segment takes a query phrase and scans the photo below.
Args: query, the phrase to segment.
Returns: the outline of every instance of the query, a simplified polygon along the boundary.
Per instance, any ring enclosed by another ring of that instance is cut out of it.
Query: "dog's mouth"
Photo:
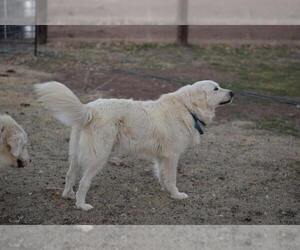
[[[229,100],[219,103],[219,105],[223,105],[227,104],[231,102],[233,98],[230,98]]]
[[[23,162],[23,160],[22,162],[19,158],[17,161],[17,167],[20,168],[24,168],[25,166]]]

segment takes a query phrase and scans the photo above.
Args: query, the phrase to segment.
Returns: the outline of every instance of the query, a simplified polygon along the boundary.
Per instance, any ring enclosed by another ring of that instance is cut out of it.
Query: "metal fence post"
[[[34,49],[34,55],[37,56],[38,50],[38,44],[43,44],[47,43],[47,31],[48,33],[47,25],[45,25],[47,22],[47,0],[36,0],[35,4],[35,30]]]
[[[47,42],[47,25],[38,25],[36,26],[38,37],[37,42],[40,44],[46,44]]]
[[[177,43],[180,45],[184,46],[188,45],[188,28],[189,28],[187,24],[188,22],[188,0],[178,0],[178,20],[180,24],[177,28]]]

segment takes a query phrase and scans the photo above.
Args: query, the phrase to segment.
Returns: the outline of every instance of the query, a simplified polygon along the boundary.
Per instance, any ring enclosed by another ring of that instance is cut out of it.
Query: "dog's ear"
[[[193,107],[198,108],[207,109],[208,105],[208,99],[206,91],[202,90],[197,90],[199,91],[195,91],[191,92],[191,102],[193,106]]]
[[[14,135],[9,136],[7,140],[7,144],[9,145],[11,154],[15,157],[19,157],[20,156],[22,152],[22,148],[23,142],[22,137],[17,134],[12,134]]]

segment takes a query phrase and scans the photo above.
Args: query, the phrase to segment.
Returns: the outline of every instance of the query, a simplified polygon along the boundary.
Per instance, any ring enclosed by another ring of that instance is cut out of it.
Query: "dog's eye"
[[[219,89],[220,88],[216,87],[215,86],[214,91],[218,91]]]

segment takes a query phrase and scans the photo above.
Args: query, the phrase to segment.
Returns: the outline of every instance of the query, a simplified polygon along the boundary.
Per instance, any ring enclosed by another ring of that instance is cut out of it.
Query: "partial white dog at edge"
[[[9,167],[9,166],[14,167],[20,167],[18,168],[25,167],[31,161],[27,150],[28,138],[26,133],[22,127],[9,115],[0,115],[0,168]]]
[[[35,90],[44,106],[62,123],[72,128],[70,141],[69,154],[70,166],[66,176],[65,188],[63,192],[63,198],[76,198],[76,206],[81,209],[88,210],[94,208],[85,202],[85,198],[93,177],[101,170],[106,163],[113,149],[126,153],[133,153],[153,161],[157,176],[162,188],[167,190],[174,199],[183,199],[189,196],[178,190],[176,183],[177,166],[180,155],[185,151],[188,146],[198,144],[205,125],[210,124],[215,115],[215,109],[223,104],[230,103],[233,97],[233,91],[221,88],[215,81],[205,80],[181,88],[174,92],[162,95],[159,99],[151,101],[136,101],[128,99],[99,99],[83,105],[76,96],[63,84],[56,82],[49,82],[35,85]],[[73,190],[78,173],[79,166],[83,167],[83,173],[76,196]]]

